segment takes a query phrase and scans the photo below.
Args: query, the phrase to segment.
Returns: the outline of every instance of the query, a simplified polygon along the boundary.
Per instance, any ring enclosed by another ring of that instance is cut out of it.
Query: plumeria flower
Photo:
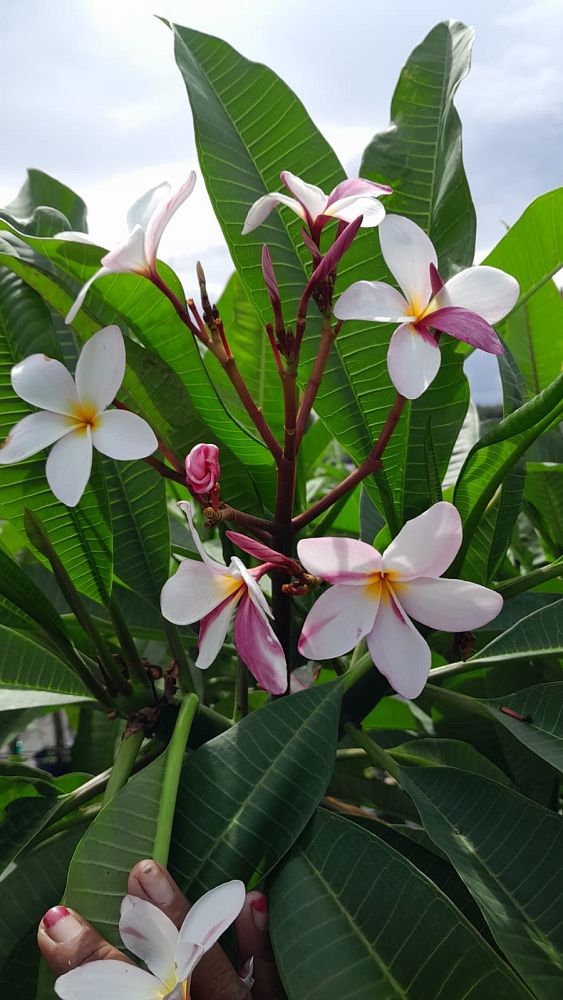
[[[334,218],[350,223],[359,216],[363,216],[362,227],[373,227],[380,224],[385,215],[385,211],[378,198],[393,193],[390,187],[360,178],[356,179],[348,179],[338,184],[328,196],[318,187],[308,183],[288,171],[282,171],[280,176],[290,195],[278,192],[262,196],[252,205],[247,215],[242,232],[244,236],[262,224],[277,204],[288,206],[305,222],[316,239],[324,225]]]
[[[0,448],[0,464],[8,465],[20,462],[53,445],[46,462],[47,481],[56,498],[69,507],[73,507],[80,501],[91,473],[93,447],[110,458],[121,460],[143,459],[157,449],[158,441],[149,425],[136,414],[123,410],[108,410],[122,383],[125,371],[125,344],[118,326],[109,326],[97,332],[84,346],[78,361],[74,379],[62,363],[41,354],[34,354],[14,366],[11,373],[12,388],[21,399],[42,409],[25,417],[16,424]]]
[[[461,579],[439,579],[452,562],[462,542],[462,523],[457,509],[449,502],[439,502],[418,517],[408,521],[383,554],[361,540],[338,537],[304,539],[298,543],[299,558],[308,571],[334,585],[316,601],[305,621],[299,643],[299,650],[304,656],[321,660],[345,654],[364,637],[374,663],[397,693],[408,699],[416,698],[422,691],[430,670],[431,654],[427,643],[411,622],[410,617],[431,628],[449,632],[467,631],[483,626],[497,616],[503,604],[502,596],[487,588]]]
[[[156,276],[156,263],[159,244],[164,231],[171,218],[192,192],[196,181],[196,173],[191,171],[185,183],[172,194],[170,184],[163,183],[147,192],[131,206],[127,214],[127,222],[129,233],[127,241],[101,258],[101,267],[82,287],[66,318],[67,323],[72,323],[83,303],[90,287],[99,278],[112,273],[136,273],[150,278]],[[57,234],[58,239],[97,245],[85,233],[66,231]]]
[[[256,550],[267,554],[268,562],[250,570],[234,555],[228,567],[212,559],[206,551],[195,529],[189,503],[181,502],[179,506],[188,518],[191,534],[203,562],[187,559],[181,562],[175,574],[164,586],[161,593],[161,609],[164,617],[175,624],[184,625],[200,622],[197,667],[207,669],[215,660],[224,642],[226,634],[235,611],[234,640],[238,653],[261,687],[273,694],[283,694],[287,686],[287,667],[282,647],[269,622],[272,614],[258,581],[264,573],[285,558],[280,554],[237,533],[228,532],[229,537],[240,547],[254,556]]]
[[[410,399],[418,398],[433,381],[440,367],[440,349],[429,328],[444,332],[491,354],[503,354],[503,347],[492,325],[507,315],[515,305],[519,294],[519,286],[515,278],[499,269],[488,266],[474,266],[459,272],[444,284],[438,275],[436,250],[422,229],[409,219],[396,215],[387,215],[379,230],[382,255],[403,293],[383,282],[360,281],[351,285],[338,299],[334,311],[337,318],[400,324],[392,336],[387,357],[389,375],[398,392]]]
[[[313,661],[308,661],[306,664],[293,670],[290,675],[290,693],[293,694],[309,689],[314,684],[320,673],[321,665]]]
[[[186,482],[192,492],[199,495],[210,494],[218,484],[220,476],[219,448],[213,444],[200,443],[192,448],[185,461]]]
[[[234,880],[214,888],[199,899],[189,911],[180,929],[156,906],[140,898],[128,895],[123,898],[119,927],[121,939],[126,948],[145,963],[150,972],[145,971],[137,966],[118,960],[91,961],[63,975],[55,981],[55,991],[62,1000],[96,1000],[106,997],[110,1000],[190,1000],[190,981],[194,968],[240,913],[245,899],[245,887],[241,881]]]

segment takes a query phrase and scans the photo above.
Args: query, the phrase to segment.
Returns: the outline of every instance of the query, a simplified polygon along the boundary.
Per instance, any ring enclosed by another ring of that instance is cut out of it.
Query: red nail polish
[[[268,911],[268,903],[266,895],[261,895],[252,901],[251,905],[252,909],[261,913],[264,913]]]
[[[256,927],[259,931],[266,931],[268,926],[268,901],[266,896],[262,894],[262,895],[256,897],[251,903],[252,916]]]
[[[60,905],[51,908],[46,912],[43,918],[43,923],[46,928],[51,928],[64,917],[68,916],[70,911],[64,906]]]

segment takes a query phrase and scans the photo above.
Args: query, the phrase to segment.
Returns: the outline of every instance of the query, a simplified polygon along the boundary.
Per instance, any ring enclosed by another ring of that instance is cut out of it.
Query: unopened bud
[[[185,467],[187,484],[192,492],[198,494],[210,494],[218,484],[220,476],[219,450],[217,445],[203,443],[194,446],[186,458]]]
[[[279,289],[268,247],[264,245],[262,251],[262,271],[266,288],[272,307],[275,323],[275,327],[278,338],[283,337],[284,327],[281,300]]]

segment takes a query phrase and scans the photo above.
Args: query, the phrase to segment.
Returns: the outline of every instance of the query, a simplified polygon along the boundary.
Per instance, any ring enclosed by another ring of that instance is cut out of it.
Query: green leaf
[[[364,153],[359,175],[393,186],[393,194],[385,199],[386,211],[410,218],[429,235],[439,254],[441,272],[446,276],[473,263],[476,226],[475,213],[461,157],[461,123],[453,102],[459,85],[469,72],[472,48],[475,32],[457,20],[437,24],[411,54],[402,71],[392,99],[390,127],[374,137]]]
[[[503,419],[480,439],[470,452],[464,464],[454,491],[454,500],[464,523],[464,541],[452,570],[452,574],[458,572],[465,559],[470,542],[488,506],[506,475],[525,451],[541,433],[555,423],[563,411],[563,374],[547,388]]]
[[[391,755],[400,765],[439,766],[448,766],[479,774],[506,785],[510,784],[505,774],[489,760],[474,749],[471,745],[460,740],[440,739],[426,739],[422,738],[410,741],[389,751]]]
[[[170,854],[170,868],[179,885],[193,900],[213,885],[235,877],[254,884],[272,868],[300,834],[322,796],[330,778],[336,747],[340,701],[339,685],[324,685],[267,705],[188,756],[180,781]],[[101,812],[85,835],[72,861],[65,899],[115,944],[119,941],[117,926],[121,896],[125,890],[128,872],[135,862],[152,855],[164,761],[162,756],[131,781]]]
[[[488,703],[493,713],[492,717],[537,755],[563,772],[563,681],[536,685],[495,700]],[[523,718],[518,719],[502,711],[501,708],[509,708]]]
[[[87,207],[83,200],[69,188],[53,177],[43,171],[35,169],[27,169],[27,179],[15,198],[5,209],[6,213],[23,222],[29,221],[37,209],[41,207],[47,207],[55,209],[69,221],[59,228],[63,229],[71,229],[75,231],[87,232]],[[41,235],[51,235],[42,231]]]
[[[563,826],[561,817],[537,805],[515,791],[487,778],[450,768],[401,769],[400,781],[417,806],[428,834],[448,856],[479,905],[500,948],[537,996],[550,1000],[560,997],[563,982],[563,925],[560,920],[563,891]]]
[[[517,620],[515,624],[467,660],[477,666],[487,666],[497,662],[529,660],[530,658],[556,655],[563,653],[563,599],[556,600]]]
[[[170,538],[164,481],[155,470],[140,462],[118,462],[107,459],[103,464],[108,491],[113,525],[114,549],[114,573],[119,580],[136,593],[160,609],[160,592],[169,575],[170,557]]]
[[[528,298],[524,304],[514,310],[502,324],[502,334],[509,346],[521,371],[527,388],[530,395],[535,395],[548,385],[559,373],[559,360],[563,355],[563,301],[556,285],[552,280],[547,280],[545,284]],[[509,270],[513,273],[514,261],[512,257],[506,261]],[[515,226],[520,226],[525,216]]]
[[[527,990],[440,890],[399,853],[363,829],[339,817],[320,811],[269,882],[270,930],[278,967],[290,1000],[324,1000],[328,995],[344,1000],[371,1000],[375,997],[426,1000],[431,996],[456,1000],[470,996],[476,1000],[485,1000],[493,995],[506,1000],[529,996]]]
[[[531,504],[539,514],[546,527],[554,554],[563,555],[563,464],[553,464],[533,462],[526,465],[526,472],[525,499]]]
[[[41,631],[53,637],[63,650],[69,642],[61,617],[43,592],[24,571],[19,564],[0,547],[0,612],[1,624],[17,628],[28,628],[38,626]],[[11,613],[13,621],[5,619]]]
[[[53,692],[58,695],[73,695],[89,699],[91,695],[82,682],[65,663],[51,651],[25,635],[0,625],[0,686]]]

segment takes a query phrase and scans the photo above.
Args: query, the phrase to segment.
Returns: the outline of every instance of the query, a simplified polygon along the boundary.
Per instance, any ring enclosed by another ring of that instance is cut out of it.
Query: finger
[[[252,991],[252,1000],[287,1000],[278,972],[268,930],[268,899],[262,892],[254,891],[247,894],[243,908],[235,923],[235,929],[241,961],[246,962],[253,956],[254,960],[254,977],[255,981]]]
[[[130,894],[147,900],[160,908],[179,929],[189,909],[189,904],[180,889],[165,868],[153,860],[146,860],[136,864],[129,875],[128,890]],[[250,1000],[250,991],[242,982],[221,947],[217,944],[206,953],[198,964],[193,974],[190,995],[194,1000]]]
[[[40,950],[53,973],[58,976],[88,962],[111,959],[128,962],[127,958],[116,948],[111,945],[86,921],[74,911],[62,906],[56,906],[47,911],[39,926],[37,938]]]

